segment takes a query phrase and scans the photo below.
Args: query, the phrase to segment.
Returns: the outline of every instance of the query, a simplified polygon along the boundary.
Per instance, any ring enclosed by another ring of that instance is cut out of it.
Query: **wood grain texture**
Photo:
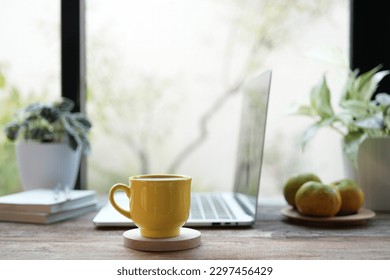
[[[10,223],[0,223],[0,259],[58,259],[73,260],[96,259],[100,260],[111,259],[287,259],[390,259],[390,213],[379,213],[371,220],[367,224],[349,227],[319,227],[305,226],[291,223],[279,213],[283,204],[279,206],[260,206],[258,220],[254,227],[244,228],[200,228],[202,236],[202,244],[198,247],[192,249],[174,252],[145,252],[133,250],[124,246],[122,233],[129,229],[95,229],[92,222],[95,212],[90,213],[75,219],[50,225],[41,225]]]

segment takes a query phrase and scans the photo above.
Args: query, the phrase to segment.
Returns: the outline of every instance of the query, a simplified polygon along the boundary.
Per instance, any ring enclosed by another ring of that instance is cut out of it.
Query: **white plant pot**
[[[349,160],[345,159],[344,162],[346,176],[351,179],[357,181],[364,191],[365,197],[365,207],[377,211],[390,211],[390,138],[369,138],[363,142],[359,149],[358,162],[358,170],[352,166]]]
[[[47,143],[25,142],[16,143],[16,154],[18,165],[20,178],[24,189],[26,190],[38,188],[43,188],[52,189],[57,187],[72,189],[74,188],[78,173],[81,155],[81,146],[75,152],[66,143]]]

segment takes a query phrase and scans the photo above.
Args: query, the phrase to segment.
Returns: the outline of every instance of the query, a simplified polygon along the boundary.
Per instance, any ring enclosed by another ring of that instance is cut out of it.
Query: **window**
[[[306,171],[317,172],[326,181],[342,176],[342,162],[338,136],[324,131],[311,142],[304,154],[299,149],[299,137],[310,120],[287,115],[288,107],[293,103],[302,99],[325,71],[330,78],[332,90],[336,91],[342,86],[341,67],[348,67],[349,0],[295,1],[282,0],[222,1],[215,0],[193,1],[129,1],[119,0],[109,1],[87,1],[87,48],[88,112],[95,125],[92,138],[94,152],[89,160],[89,187],[106,192],[111,184],[118,181],[127,181],[127,176],[137,173],[171,171],[190,174],[197,178],[196,189],[201,190],[209,187],[224,188],[232,182],[239,113],[240,94],[233,94],[221,102],[217,101],[242,78],[268,67],[274,71],[270,103],[261,188],[263,194],[270,195],[279,193],[281,184],[292,173]],[[56,99],[60,94],[59,19],[60,1],[37,0],[32,3],[17,1],[1,0],[0,21],[0,32],[2,39],[0,46],[0,97],[2,106],[15,88],[20,94],[20,104],[43,99]],[[16,163],[12,157],[13,149],[1,136],[1,193],[7,193],[20,188],[16,175]],[[210,117],[207,122],[207,136],[176,165],[174,159],[199,137],[199,123],[205,115]],[[364,10],[371,19],[385,19],[384,10],[375,5],[360,7],[365,1],[353,0],[355,12]],[[13,102],[14,106],[3,106],[0,115],[1,127],[19,103]],[[379,34],[380,46],[388,44],[388,40]],[[388,29],[388,23],[375,22],[373,28],[380,26]],[[388,69],[388,58],[382,53],[384,64]],[[371,32],[359,32],[355,27],[354,34],[374,34]],[[218,110],[212,110],[214,104],[219,104]]]
[[[286,115],[289,105],[303,98],[318,81],[325,71],[329,71],[336,88],[341,86],[337,74],[341,67],[348,67],[349,1],[211,1],[130,1],[116,0],[112,1],[87,1],[87,26],[88,112],[95,124],[93,135],[93,153],[89,160],[89,187],[106,192],[114,182],[127,182],[127,176],[141,173],[176,172],[194,176],[194,189],[199,190],[225,188],[232,185],[240,109],[240,95],[233,90],[233,94],[227,94],[238,82],[255,73],[268,68],[273,69],[273,75],[261,187],[261,192],[266,195],[278,194],[283,181],[294,172],[315,171],[325,180],[332,180],[342,176],[341,150],[337,136],[326,132],[317,136],[305,153],[300,152],[299,137],[309,121],[303,118]],[[337,66],[314,59],[320,56],[327,60],[334,57],[335,53],[341,54],[335,59]],[[206,125],[207,137],[198,142],[201,124]],[[328,146],[324,154],[324,142]]]

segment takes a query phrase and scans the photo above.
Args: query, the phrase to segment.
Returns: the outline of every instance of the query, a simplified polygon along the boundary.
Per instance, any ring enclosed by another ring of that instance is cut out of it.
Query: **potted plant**
[[[346,176],[359,182],[365,193],[366,206],[376,210],[383,210],[390,211],[390,173],[388,169],[390,165],[390,95],[386,93],[379,93],[373,96],[380,82],[390,71],[380,71],[380,65],[367,72],[360,74],[358,70],[350,71],[339,102],[339,111],[335,111],[331,103],[331,94],[325,76],[320,83],[311,90],[309,104],[301,105],[296,109],[295,113],[312,117],[315,121],[303,134],[301,143],[303,148],[321,127],[330,127],[341,134],[343,151],[345,158],[345,166]]]
[[[47,104],[35,103],[16,113],[14,119],[6,125],[5,132],[8,139],[16,143],[16,154],[21,181],[24,189],[43,188],[53,188],[70,189],[74,188],[75,183],[82,153],[88,154],[90,150],[90,145],[88,137],[91,126],[91,122],[82,113],[71,113],[74,103],[70,100],[65,98],[58,102]]]

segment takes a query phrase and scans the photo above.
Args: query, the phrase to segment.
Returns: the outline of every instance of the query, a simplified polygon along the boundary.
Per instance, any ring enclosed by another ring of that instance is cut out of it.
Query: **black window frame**
[[[75,105],[73,111],[86,113],[86,43],[85,0],[61,0],[61,96],[68,98],[74,101]],[[75,189],[82,189],[87,187],[87,162],[85,156],[82,157]]]
[[[383,69],[390,70],[390,22],[388,19],[389,4],[387,1],[375,0],[350,0],[350,65],[351,69],[358,69],[362,72],[365,72],[379,65],[382,65]],[[390,93],[390,77],[386,76],[381,82],[376,92],[385,92]]]

